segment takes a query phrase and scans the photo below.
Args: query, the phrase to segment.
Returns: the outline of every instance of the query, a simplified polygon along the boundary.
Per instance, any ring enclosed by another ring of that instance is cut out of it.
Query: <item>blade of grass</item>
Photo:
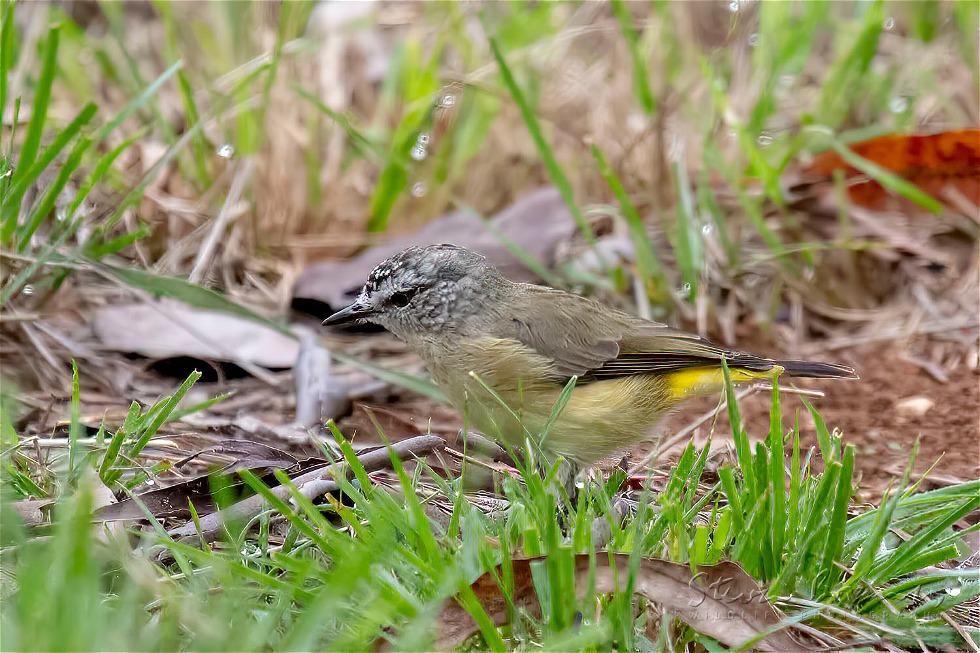
[[[17,245],[18,250],[22,252],[26,250],[38,228],[54,207],[59,195],[81,163],[81,159],[92,143],[90,139],[83,137],[76,144],[65,163],[61,167],[55,180],[46,190],[19,230]]]
[[[944,205],[914,184],[891,172],[871,161],[860,156],[837,139],[828,128],[819,126],[808,126],[807,131],[821,135],[828,138],[831,147],[846,163],[862,172],[886,188],[919,205],[932,213],[941,213]]]
[[[634,25],[627,4],[622,0],[612,0],[612,8],[629,49],[633,67],[634,90],[638,100],[645,113],[650,116],[656,112],[656,103],[648,81],[648,74],[644,57],[640,50],[640,42],[638,31]]]
[[[669,286],[665,274],[642,219],[618,177],[599,148],[594,144],[589,147],[600,173],[619,203],[622,216],[626,221],[636,253],[637,267],[649,293],[659,289],[661,295]]]
[[[59,44],[60,27],[55,24],[49,31],[43,47],[42,60],[42,66],[34,87],[34,97],[27,129],[18,159],[18,169],[26,171],[31,167],[35,159],[41,140],[50,102],[52,85],[57,71],[57,55]]]
[[[822,580],[823,590],[825,594],[834,583],[834,579],[840,573],[833,563],[838,560],[844,541],[844,532],[849,504],[852,496],[852,479],[854,464],[854,445],[848,444],[844,450],[843,460],[826,541],[820,566],[820,572],[823,576]]]
[[[552,149],[545,138],[540,124],[523,91],[518,84],[499,47],[495,38],[489,38],[491,50],[498,65],[503,82],[517,105],[550,177],[555,184],[587,243],[594,245],[596,241],[595,235],[575,200],[571,184],[558,162]]]

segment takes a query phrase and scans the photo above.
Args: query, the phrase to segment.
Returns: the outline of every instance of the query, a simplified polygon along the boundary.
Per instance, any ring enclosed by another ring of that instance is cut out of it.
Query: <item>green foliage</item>
[[[575,600],[575,554],[604,555],[592,540],[598,520],[609,525],[607,550],[684,561],[694,568],[733,558],[767,587],[770,598],[794,597],[812,606],[786,618],[819,627],[824,615],[861,617],[861,628],[875,630],[896,641],[958,642],[958,635],[940,616],[980,593],[974,574],[953,570],[913,573],[959,553],[963,538],[950,527],[980,505],[980,481],[919,494],[898,488],[880,508],[852,516],[854,448],[826,431],[814,410],[825,454],[823,474],[801,459],[798,427],[783,431],[779,390],[774,388],[768,435],[753,450],[734,400],[728,408],[736,445],[734,465],[720,469],[718,485],[704,484],[709,449],[688,444],[661,490],[643,489],[636,512],[622,523],[611,507],[623,476],[604,485],[587,484],[570,504],[556,474],[562,462],[545,463],[531,445],[515,464],[520,476],[502,480],[508,509],[494,518],[461,499],[460,479],[440,479],[422,463],[413,475],[393,456],[397,488],[378,487],[368,476],[347,440],[334,429],[349,475],[335,475],[344,499],[315,505],[278,472],[278,481],[290,487],[290,501],[279,500],[254,473],[239,473],[249,489],[264,496],[289,527],[281,545],[271,546],[266,527],[270,513],[258,517],[258,535],[235,528],[227,531],[228,545],[203,550],[170,539],[158,523],[152,532],[129,533],[138,547],[160,546],[172,552],[175,567],[161,566],[133,553],[120,537],[90,525],[95,482],[130,485],[137,476],[116,461],[130,460],[169,417],[195,376],[145,411],[136,403],[111,440],[70,466],[75,472],[54,498],[54,526],[48,539],[34,540],[11,510],[10,497],[18,482],[9,472],[17,447],[4,452],[2,515],[5,535],[4,566],[16,583],[0,609],[3,650],[138,647],[144,650],[230,648],[238,650],[335,648],[344,650],[369,648],[380,638],[399,648],[429,648],[435,635],[429,624],[453,595],[473,614],[488,650],[506,650],[516,646],[649,648],[644,612],[637,614],[631,575],[614,595],[601,599],[588,591]],[[539,556],[531,571],[544,616],[535,620],[512,608],[511,624],[502,631],[493,626],[468,584],[482,572],[500,567],[499,583],[506,601],[515,606],[512,559],[521,555]],[[448,521],[432,518],[433,487],[453,505]],[[70,429],[77,437],[79,413],[75,408]],[[896,539],[890,534],[899,528],[911,537]]]
[[[854,504],[856,452],[807,405],[817,431],[819,453],[801,451],[799,423],[785,430],[778,387],[773,390],[769,429],[753,444],[729,386],[727,407],[736,460],[709,477],[707,449],[688,445],[661,490],[643,489],[635,512],[622,522],[612,507],[623,478],[581,488],[573,503],[560,479],[563,463],[542,458],[531,432],[517,473],[500,484],[508,505],[502,515],[486,515],[465,498],[461,479],[436,477],[422,464],[414,475],[393,459],[397,488],[375,485],[339,432],[337,441],[353,476],[337,476],[342,496],[315,505],[292,487],[289,501],[278,500],[254,474],[240,474],[247,487],[271,501],[253,531],[229,529],[218,544],[200,551],[196,542],[174,542],[153,518],[151,531],[128,530],[124,539],[90,523],[96,495],[131,492],[155,472],[138,466],[137,457],[167,423],[221,399],[180,408],[198,374],[149,407],[134,402],[122,424],[102,424],[92,446],[84,445],[78,367],[73,367],[67,448],[50,468],[35,465],[15,427],[12,384],[5,377],[0,392],[0,560],[3,564],[0,641],[2,650],[257,650],[366,649],[385,639],[397,649],[426,649],[433,644],[432,620],[454,595],[480,625],[481,648],[666,649],[671,617],[664,614],[657,642],[633,594],[635,571],[612,597],[572,596],[574,554],[600,557],[604,550],[670,558],[693,568],[734,559],[766,588],[789,611],[788,618],[816,627],[842,617],[898,643],[963,646],[961,636],[942,617],[980,593],[975,572],[936,569],[935,564],[963,554],[963,532],[951,528],[978,507],[978,481],[917,493],[906,476],[877,509],[858,511]],[[758,93],[733,104],[734,48],[697,52],[672,31],[655,34],[619,0],[611,5],[631,61],[636,111],[653,125],[669,102],[653,88],[687,89],[688,79],[708,80],[707,97],[679,94],[680,111],[700,117],[702,170],[689,176],[685,159],[676,156],[660,190],[626,169],[615,143],[583,143],[570,156],[550,129],[541,76],[528,52],[558,35],[561,4],[504,2],[486,6],[479,17],[491,40],[475,42],[460,5],[428,5],[424,18],[446,28],[432,45],[409,33],[391,60],[374,115],[337,111],[306,87],[290,87],[317,110],[310,130],[340,128],[348,142],[344,165],[366,159],[378,179],[370,193],[369,230],[386,232],[413,181],[428,181],[437,207],[457,202],[455,188],[512,102],[549,178],[557,187],[586,240],[594,241],[582,193],[572,182],[593,173],[615,200],[635,245],[637,274],[653,300],[670,305],[668,268],[675,264],[692,300],[706,270],[705,228],[717,234],[730,280],[757,261],[741,252],[752,232],[789,275],[796,273],[793,223],[786,211],[782,176],[818,131],[845,160],[887,188],[935,211],[936,200],[894,175],[854,155],[844,144],[887,129],[912,126],[914,97],[902,113],[888,109],[899,91],[894,70],[874,65],[894,3],[762,3],[750,62]],[[166,37],[152,72],[127,49],[123,6],[101,3],[109,38],[92,38],[56,6],[38,43],[27,42],[14,23],[14,2],[0,2],[0,104],[6,137],[0,145],[0,248],[26,265],[3,279],[0,306],[12,301],[31,283],[53,289],[75,269],[97,270],[133,288],[289,330],[211,289],[100,258],[122,255],[153,231],[146,224],[122,225],[171,163],[201,196],[213,192],[222,168],[211,139],[217,134],[241,155],[259,155],[266,143],[273,94],[300,49],[295,42],[315,3],[283,4],[271,51],[263,56],[248,27],[258,9],[244,2],[210,6],[186,25],[176,17],[174,3],[154,2]],[[902,5],[916,40],[933,41],[948,12],[956,31],[956,44],[976,77],[977,3]],[[497,565],[511,623],[502,631],[493,626],[468,584]],[[532,569],[542,617],[520,616],[514,606],[513,557],[542,556]],[[130,180],[116,165],[144,137],[166,144],[163,156],[143,175]],[[647,196],[663,189],[676,197],[669,246],[650,238],[658,203]],[[14,500],[41,497],[53,501],[53,526],[27,526],[12,510]],[[432,384],[337,353],[337,357],[430,398],[443,398]],[[816,103],[786,110],[780,95],[793,93],[804,74],[821,76]],[[412,156],[422,134],[431,139],[447,96],[453,96],[453,125],[427,148],[424,167]],[[488,65],[500,78],[444,85],[446,61],[458,55],[466,74]],[[100,190],[120,195],[105,216],[86,215],[85,201]],[[835,52],[826,71],[807,66],[825,41]],[[156,564],[143,554],[154,545],[172,553],[174,564]],[[180,120],[159,101],[162,89],[173,90]],[[719,200],[729,188],[746,229]],[[58,93],[74,97],[76,110],[56,114]],[[448,519],[434,519],[430,507],[438,499],[452,508]],[[280,541],[270,537],[270,524],[281,515],[287,527]],[[604,548],[593,541],[596,520],[610,529]],[[25,97],[11,95],[15,73],[24,75]],[[322,178],[314,155],[307,158],[307,179]],[[116,110],[100,103],[109,94],[129,98]],[[714,651],[718,645],[694,633],[682,636]],[[653,16],[668,19],[668,3],[656,3]],[[717,142],[730,133],[738,151]],[[81,66],[83,49],[94,63]],[[107,92],[91,102],[94,87]]]

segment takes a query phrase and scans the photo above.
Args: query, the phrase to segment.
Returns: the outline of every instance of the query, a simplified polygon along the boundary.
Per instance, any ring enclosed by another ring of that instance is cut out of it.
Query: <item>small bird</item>
[[[530,437],[548,454],[559,455],[583,468],[649,438],[657,421],[688,397],[717,394],[724,386],[722,360],[727,361],[733,383],[778,377],[857,378],[853,369],[837,364],[791,360],[776,360],[722,348],[701,337],[643,319],[562,290],[507,280],[478,253],[451,244],[408,248],[377,265],[353,303],[323,321],[327,326],[364,320],[381,325],[408,344],[424,360],[435,382],[475,428],[485,435],[519,448]],[[565,387],[572,388],[560,413],[554,409]]]

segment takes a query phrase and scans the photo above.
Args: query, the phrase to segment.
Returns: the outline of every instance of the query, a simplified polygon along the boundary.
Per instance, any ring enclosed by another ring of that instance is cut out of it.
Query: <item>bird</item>
[[[700,336],[644,319],[565,290],[508,280],[479,253],[451,244],[408,247],[375,266],[352,303],[324,320],[325,326],[363,321],[378,324],[402,340],[423,359],[434,381],[473,429],[518,450],[530,438],[550,459],[560,457],[581,469],[621,454],[632,446],[655,437],[657,422],[690,397],[718,394],[724,387],[723,359],[734,383],[770,380],[782,374],[793,377],[858,378],[852,368],[838,364],[796,360],[778,360],[721,347]]]

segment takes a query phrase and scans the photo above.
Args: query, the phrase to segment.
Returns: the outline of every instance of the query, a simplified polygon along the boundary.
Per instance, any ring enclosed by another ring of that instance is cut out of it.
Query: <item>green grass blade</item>
[[[128,457],[134,459],[142,450],[163,424],[168,421],[171,415],[176,409],[183,397],[200,378],[202,373],[195,369],[184,381],[171,396],[167,398],[157,414],[128,451]]]
[[[854,445],[848,444],[844,450],[843,460],[836,493],[821,564],[819,568],[823,578],[823,586],[826,593],[840,573],[833,563],[838,560],[843,546],[845,526],[847,520],[849,503],[852,496],[852,480],[854,465]]]
[[[51,163],[64,148],[81,130],[97,112],[98,108],[94,103],[87,103],[69,125],[62,130],[29,169],[20,174],[15,175],[16,180],[4,195],[4,221],[6,225],[10,213],[16,214],[20,206],[20,201],[27,188],[36,181],[40,175]]]
[[[18,251],[25,251],[28,247],[34,234],[54,207],[59,195],[81,163],[81,159],[92,143],[88,138],[82,138],[76,144],[65,163],[60,169],[55,181],[47,189],[19,230],[17,244]]]
[[[644,56],[640,49],[640,39],[627,6],[624,0],[612,0],[612,8],[629,49],[633,67],[634,90],[638,100],[645,113],[649,116],[656,112],[656,103],[649,84],[649,77]]]
[[[502,80],[517,105],[551,179],[558,189],[561,195],[586,242],[594,245],[596,238],[575,199],[571,184],[558,162],[552,149],[545,138],[540,123],[531,106],[509,67],[495,39],[490,37],[490,47],[499,68]]]
[[[11,0],[4,0],[2,8],[2,15],[0,27],[0,116],[6,115],[8,88],[8,73],[13,69],[14,55],[14,8],[16,3]]]
[[[32,166],[38,151],[49,110],[49,106],[54,78],[57,72],[57,54],[59,46],[60,26],[53,26],[49,31],[44,46],[42,56],[42,67],[34,88],[34,98],[29,121],[27,129],[18,159],[18,168],[26,171]]]
[[[703,268],[703,258],[702,243],[687,171],[686,164],[680,161],[673,161],[672,167],[678,201],[676,207],[675,254],[687,291],[685,299],[692,300],[697,296]]]
[[[349,355],[341,351],[331,351],[331,356],[342,362],[362,370],[378,379],[399,387],[409,390],[418,394],[443,403],[447,402],[446,396],[435,384],[428,380],[414,375],[385,367],[361,358]]]
[[[934,545],[934,541],[938,538],[948,529],[980,505],[980,496],[951,505],[944,515],[933,524],[917,533],[910,539],[902,543],[888,559],[884,561],[870,572],[870,581],[875,582],[880,582],[901,576],[921,567],[908,564],[913,558],[924,552],[926,548]]]
[[[849,165],[857,169],[879,183],[885,188],[915,203],[933,213],[940,213],[944,210],[942,203],[912,183],[871,161],[862,157],[849,148],[838,139],[826,128],[810,127],[810,131],[829,137],[832,149]]]
[[[163,296],[176,299],[196,308],[218,311],[244,318],[272,328],[285,335],[294,337],[288,326],[278,321],[267,318],[226,297],[226,296],[183,279],[153,274],[133,268],[124,268],[99,262],[98,266],[104,271],[130,286],[149,292],[156,296]]]
[[[772,379],[769,444],[769,487],[771,499],[771,528],[772,550],[775,557],[771,566],[775,570],[780,568],[786,534],[785,525],[787,520],[786,505],[784,457],[784,449],[778,385],[778,378]]]
[[[616,198],[628,227],[631,239],[634,245],[638,270],[649,292],[657,287],[662,293],[668,286],[665,274],[642,219],[616,173],[610,166],[601,150],[593,143],[590,150],[604,179]]]
[[[751,448],[747,435],[743,427],[740,412],[734,390],[727,361],[722,358],[722,368],[725,385],[725,392],[728,416],[734,442],[738,464],[743,474],[748,499],[753,500],[759,495],[753,471]]]

